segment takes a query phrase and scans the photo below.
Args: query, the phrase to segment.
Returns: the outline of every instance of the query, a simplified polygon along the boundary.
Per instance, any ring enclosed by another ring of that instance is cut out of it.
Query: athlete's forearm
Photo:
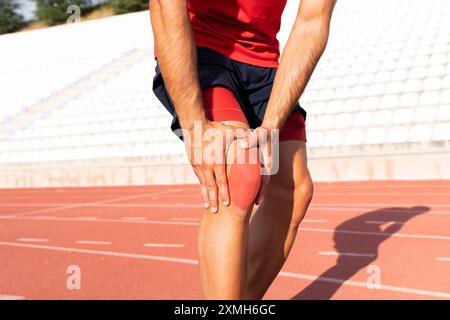
[[[315,68],[327,45],[332,7],[330,8],[318,8],[318,13],[311,16],[299,15],[292,30],[285,48],[283,52],[272,90],[267,109],[262,126],[268,128],[277,129],[281,129],[303,92]],[[326,5],[334,4],[334,0],[323,0],[327,1]]]
[[[167,89],[178,115],[181,127],[185,129],[191,129],[195,121],[207,121],[206,115],[204,110],[202,96],[197,73],[196,50],[192,29],[189,19],[185,1],[175,0],[150,0],[150,12],[158,63]]]

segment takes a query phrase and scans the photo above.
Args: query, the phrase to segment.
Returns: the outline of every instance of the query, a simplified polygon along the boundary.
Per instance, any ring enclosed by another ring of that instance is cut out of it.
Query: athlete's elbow
[[[330,26],[329,22],[328,22],[323,19],[317,18],[315,19],[305,20],[296,22],[292,30],[292,34],[299,39],[310,39],[314,41],[314,42],[318,42],[326,44],[327,43],[330,31]]]

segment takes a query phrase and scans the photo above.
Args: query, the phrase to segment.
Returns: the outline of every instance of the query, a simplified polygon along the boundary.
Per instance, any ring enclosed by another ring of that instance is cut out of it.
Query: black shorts
[[[236,99],[244,118],[251,128],[256,128],[261,125],[267,106],[276,72],[276,68],[261,67],[235,61],[213,50],[199,46],[197,50],[198,72],[200,85],[203,90],[214,87],[220,87],[225,88],[231,91]],[[306,111],[297,103],[293,112],[286,122],[285,126],[280,133],[280,140],[299,140],[306,141],[305,125]],[[153,90],[156,96],[173,117],[171,128],[179,137],[181,131],[176,112],[164,84],[163,78],[158,65],[156,67],[156,74],[153,80]],[[216,121],[235,120],[222,117],[221,119],[210,119]],[[205,108],[211,108],[211,106],[205,106]]]

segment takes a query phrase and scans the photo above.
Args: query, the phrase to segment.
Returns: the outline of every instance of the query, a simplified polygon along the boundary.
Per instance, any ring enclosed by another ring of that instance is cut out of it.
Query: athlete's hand
[[[241,140],[240,147],[242,149],[248,149],[258,147],[260,152],[262,156],[262,161],[263,174],[260,188],[256,197],[255,204],[257,205],[261,204],[269,183],[271,174],[273,174],[274,167],[273,166],[273,160],[272,147],[279,147],[272,144],[278,142],[277,138],[278,136],[274,134],[274,131],[268,128],[263,127],[259,127],[253,131],[253,132],[246,136],[246,138]]]
[[[227,147],[231,144],[234,139],[245,136],[245,129],[226,125],[219,122],[209,121],[205,122],[197,122],[191,130],[184,130],[185,144],[189,160],[200,183],[204,209],[210,208],[211,212],[216,213],[218,210],[218,195],[219,193],[224,206],[229,206],[230,200],[228,184],[226,172],[226,155]],[[185,137],[187,133],[190,137]]]

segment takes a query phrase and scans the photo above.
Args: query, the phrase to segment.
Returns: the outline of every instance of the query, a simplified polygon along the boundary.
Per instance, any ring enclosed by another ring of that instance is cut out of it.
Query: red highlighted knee
[[[261,182],[261,165],[257,156],[252,158],[257,158],[252,161],[251,153],[256,151],[253,149],[248,150],[242,150],[238,151],[239,156],[235,157],[230,166],[228,177],[228,183],[230,194],[232,204],[233,203],[240,208],[246,210],[253,204],[259,190]]]

